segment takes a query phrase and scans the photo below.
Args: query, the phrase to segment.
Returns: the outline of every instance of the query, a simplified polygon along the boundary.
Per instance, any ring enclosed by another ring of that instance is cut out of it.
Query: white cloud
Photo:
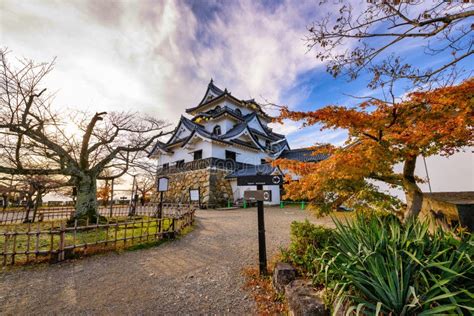
[[[226,87],[238,97],[264,99],[277,103],[281,101],[282,92],[294,86],[297,76],[321,65],[311,53],[307,54],[304,39],[307,24],[340,5],[319,7],[315,1],[285,1],[269,10],[255,1],[227,1],[223,4],[226,8],[203,20],[196,16],[186,2],[174,1],[95,1],[78,0],[74,1],[2,0],[0,4],[0,45],[9,47],[13,56],[31,58],[38,61],[47,61],[58,56],[56,67],[46,83],[50,91],[58,91],[55,103],[58,108],[69,108],[94,111],[129,110],[143,111],[172,122],[176,121],[186,108],[195,105],[201,98],[209,78],[213,76],[217,83]],[[343,131],[317,131],[317,126],[300,130],[298,123],[289,122],[274,129],[287,135],[293,148],[311,145],[317,142],[343,143],[347,134]],[[286,97],[290,104],[301,102],[306,96],[300,92],[296,95]],[[366,3],[359,4],[355,8],[361,11]]]
[[[285,135],[289,135],[294,133],[300,130],[302,126],[302,123],[289,120],[284,120],[283,124],[275,123],[270,123],[269,125],[273,130],[274,132],[279,133]]]
[[[289,142],[293,149],[294,148],[305,147],[312,146],[316,144],[329,143],[338,146],[342,146],[347,139],[348,134],[347,131],[341,129],[333,130],[326,130],[320,131],[320,125],[318,124],[304,129],[300,132],[289,136]]]
[[[217,83],[226,87],[238,97],[247,98],[253,97],[278,102],[282,91],[291,86],[299,73],[318,66],[316,59],[305,54],[304,37],[308,20],[303,19],[317,6],[311,2],[296,4],[286,2],[270,10],[252,1],[226,2],[226,9],[221,11],[212,19],[199,21],[186,2],[170,1],[155,2],[105,1],[23,1],[19,2],[6,0],[0,3],[1,43],[12,51],[12,56],[22,56],[39,61],[47,61],[58,56],[56,67],[46,82],[50,90],[58,90],[56,105],[84,110],[140,110],[173,121],[189,107],[199,101],[211,76]]]

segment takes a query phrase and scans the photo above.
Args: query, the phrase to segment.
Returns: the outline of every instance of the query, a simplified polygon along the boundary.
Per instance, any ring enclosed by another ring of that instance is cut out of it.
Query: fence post
[[[304,210],[305,206],[305,202],[303,200],[301,203],[301,210]]]
[[[247,207],[247,202],[244,198],[243,203],[243,208],[246,209]]]
[[[171,230],[173,233],[173,237],[176,237],[177,233],[175,230],[176,229],[175,222],[175,217],[172,218],[172,222],[171,224],[172,228]]]
[[[65,223],[63,222],[61,222],[60,227],[60,234],[58,258],[58,262],[63,261],[65,258],[64,250],[65,244]]]

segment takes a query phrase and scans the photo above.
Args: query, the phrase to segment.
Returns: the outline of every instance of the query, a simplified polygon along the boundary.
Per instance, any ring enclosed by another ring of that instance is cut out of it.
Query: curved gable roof
[[[233,102],[237,105],[246,107],[256,112],[264,118],[267,119],[271,119],[271,117],[263,111],[261,107],[254,99],[246,100],[241,100],[235,97],[229,92],[225,89],[223,90],[214,85],[212,78],[209,83],[205,94],[203,98],[197,106],[189,108],[184,111],[191,114],[197,110],[213,103],[221,100],[226,99]],[[214,97],[210,99],[207,98],[211,92]]]
[[[247,124],[247,122],[243,122],[243,123],[237,125],[229,131],[226,134],[222,135],[222,139],[233,141],[233,140],[237,140],[237,138],[246,132],[247,132],[255,146],[260,149],[265,151],[267,149],[259,143],[254,134]]]
[[[211,92],[215,97],[224,94],[224,91],[216,86],[213,82],[213,79],[211,78],[206,91],[202,99],[199,103],[198,106],[203,105],[201,104],[207,103],[207,98]]]

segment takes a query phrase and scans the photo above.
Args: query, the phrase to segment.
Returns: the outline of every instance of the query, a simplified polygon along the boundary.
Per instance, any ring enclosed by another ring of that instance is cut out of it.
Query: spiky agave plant
[[[316,262],[320,265],[315,271],[321,271],[314,277],[317,282],[324,283],[329,293],[333,293],[332,299],[338,302],[338,306],[349,305],[348,312],[379,313],[399,315],[418,314],[436,314],[449,312],[460,314],[474,312],[474,266],[472,261],[474,254],[474,240],[471,234],[456,237],[453,233],[440,230],[430,233],[428,229],[429,224],[416,221],[412,221],[402,224],[395,216],[379,217],[359,215],[351,221],[341,222],[335,219],[336,229],[334,235],[335,243],[326,250]]]

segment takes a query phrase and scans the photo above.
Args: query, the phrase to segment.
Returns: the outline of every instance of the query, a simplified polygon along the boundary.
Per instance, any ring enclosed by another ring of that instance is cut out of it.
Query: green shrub
[[[427,314],[443,314],[447,313],[468,314],[474,312],[474,266],[473,262],[474,250],[474,239],[471,234],[457,236],[452,233],[439,230],[432,233],[428,232],[428,224],[414,221],[403,224],[394,216],[380,218],[359,215],[353,221],[343,223],[335,220],[334,241],[323,250],[319,249],[314,258],[304,260],[313,262],[316,266],[311,269],[315,284],[326,286],[328,302],[338,302],[338,305],[353,305],[349,308],[358,313],[378,313],[398,315]]]
[[[317,267],[314,260],[320,256],[320,252],[328,247],[333,236],[333,230],[325,227],[312,224],[307,220],[303,222],[293,222],[291,225],[291,244],[287,250],[282,250],[284,260],[296,266],[302,274],[312,275],[317,271],[313,270]]]

